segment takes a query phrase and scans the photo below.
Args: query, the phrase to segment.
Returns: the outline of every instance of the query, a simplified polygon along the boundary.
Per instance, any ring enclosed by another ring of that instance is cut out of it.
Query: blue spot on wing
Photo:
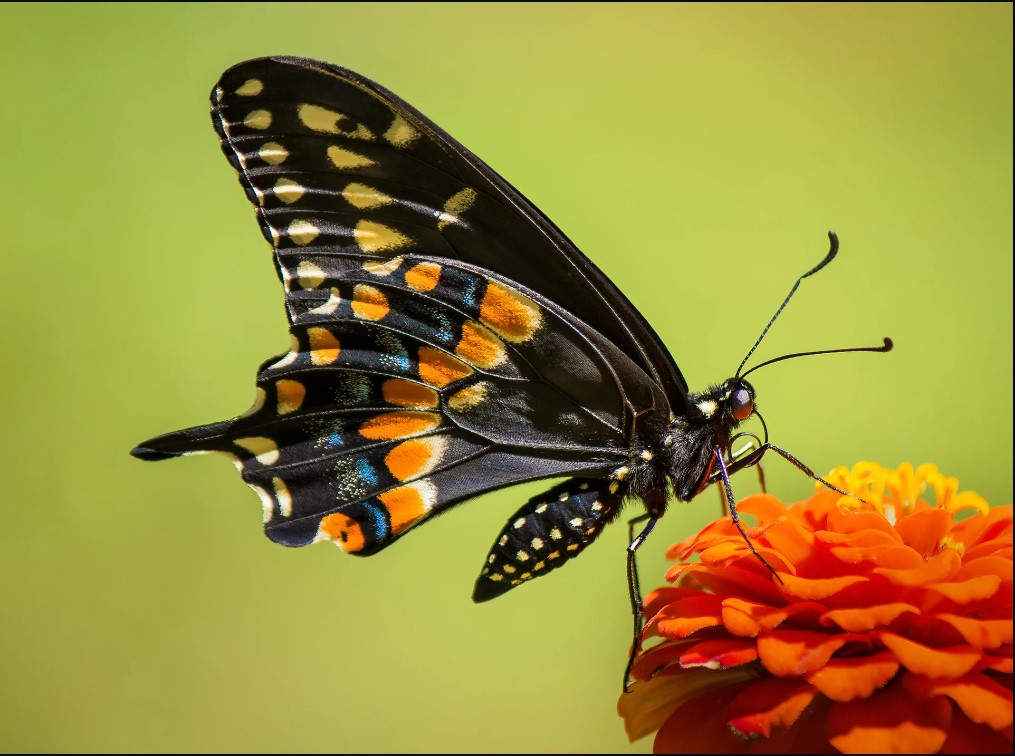
[[[383,512],[377,507],[367,502],[363,502],[363,506],[369,516],[377,537],[378,541],[383,541],[388,537],[389,533],[388,524]]]
[[[378,481],[377,473],[368,460],[364,458],[356,459],[356,470],[361,480],[371,486],[376,485]]]

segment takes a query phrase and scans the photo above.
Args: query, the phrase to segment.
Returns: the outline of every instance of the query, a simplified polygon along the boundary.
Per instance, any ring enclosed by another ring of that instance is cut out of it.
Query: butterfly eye
[[[754,410],[753,397],[750,391],[745,388],[739,388],[731,395],[731,412],[734,419],[738,421],[743,421],[750,417]]]

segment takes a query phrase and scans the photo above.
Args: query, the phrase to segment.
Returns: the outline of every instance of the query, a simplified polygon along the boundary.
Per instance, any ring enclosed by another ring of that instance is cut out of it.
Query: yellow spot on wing
[[[416,291],[427,292],[433,290],[439,283],[441,272],[441,266],[434,263],[419,263],[408,270],[405,274],[405,280],[407,285]]]
[[[233,443],[251,453],[259,463],[265,465],[271,465],[278,461],[280,454],[277,445],[271,439],[264,437],[248,437],[244,438],[235,439]]]
[[[495,367],[503,363],[507,356],[504,344],[491,332],[474,321],[466,321],[462,327],[462,336],[455,349],[455,353],[471,364],[487,369]]]
[[[283,516],[288,517],[292,515],[292,496],[284,481],[278,477],[273,477],[272,483],[279,506],[280,512]]]
[[[305,194],[305,188],[300,184],[292,180],[284,178],[280,178],[276,182],[273,190],[276,197],[286,204],[291,204],[299,200]]]
[[[298,381],[285,379],[281,379],[276,382],[277,413],[280,415],[288,414],[296,411],[301,407],[306,395],[306,389],[304,385]]]
[[[240,87],[235,90],[235,94],[242,96],[255,96],[261,93],[263,89],[263,82],[255,78],[251,78],[244,82]]]
[[[473,370],[469,366],[452,356],[440,351],[426,347],[420,347],[418,351],[418,371],[421,378],[428,384],[441,388],[472,374]]]
[[[422,476],[432,471],[440,462],[443,457],[446,446],[446,439],[440,436],[436,436],[420,439],[415,439],[403,442],[394,447],[385,457],[385,463],[389,471],[396,479],[403,481]]]
[[[440,426],[440,416],[430,412],[394,411],[378,414],[361,424],[359,430],[360,435],[373,440],[385,440],[406,438],[431,431]]]
[[[295,219],[289,225],[287,229],[287,233],[291,240],[298,245],[305,246],[314,240],[320,233],[320,229],[315,225],[308,221],[300,219]]]
[[[372,209],[386,205],[391,204],[394,200],[389,196],[380,191],[365,184],[357,182],[352,182],[346,186],[342,193],[343,198],[350,204],[359,209]]]
[[[263,407],[266,400],[266,393],[263,388],[257,387],[254,402],[251,407],[238,417],[248,417],[258,412]]]
[[[368,254],[374,254],[387,251],[393,251],[409,245],[412,241],[409,237],[396,230],[378,222],[367,220],[360,220],[354,228],[354,237],[357,244]]]
[[[477,192],[470,187],[466,187],[450,197],[444,205],[442,214],[440,212],[438,223],[438,229],[442,230],[448,225],[452,223],[456,223],[460,221],[460,215],[472,207],[478,196]]]
[[[267,142],[262,145],[257,153],[258,157],[266,163],[273,165],[278,165],[285,161],[289,155],[288,150],[281,144],[274,142]]]
[[[251,112],[245,117],[243,123],[249,128],[260,130],[266,129],[271,125],[272,117],[271,113],[267,110],[259,109]]]
[[[462,389],[451,396],[448,400],[448,404],[449,408],[457,412],[463,412],[471,409],[477,406],[485,400],[487,395],[487,386],[486,382],[480,382]]]
[[[354,288],[351,307],[355,316],[361,319],[375,321],[383,319],[391,309],[386,296],[381,290],[366,284],[357,284]]]
[[[367,260],[363,262],[362,266],[365,271],[373,275],[380,277],[385,277],[389,275],[399,268],[403,262],[403,257],[397,257],[387,260],[380,261],[372,260]]]
[[[505,339],[514,343],[521,343],[531,339],[541,325],[541,309],[535,302],[513,289],[488,279],[487,287],[480,306],[480,320],[486,325]]]
[[[310,351],[311,362],[315,365],[327,365],[337,361],[340,351],[340,344],[338,338],[326,328],[312,327],[307,329]]]
[[[375,161],[361,154],[343,148],[336,145],[330,145],[327,150],[327,154],[332,163],[339,169],[351,169],[371,166],[375,164]]]
[[[300,286],[304,289],[311,289],[315,288],[323,283],[326,277],[324,271],[314,263],[304,260],[299,263],[297,267],[297,275]]]
[[[427,480],[421,480],[380,494],[377,498],[384,504],[388,511],[393,534],[401,533],[413,524],[424,518],[435,505],[437,498],[437,488],[433,483]]]
[[[328,540],[333,542],[348,553],[354,553],[362,550],[365,545],[365,538],[359,524],[353,519],[342,513],[334,513],[323,518],[320,523],[316,541]]]
[[[298,108],[297,114],[301,121],[311,130],[321,133],[340,134],[353,138],[368,140],[372,140],[376,137],[368,128],[342,113],[319,106],[303,102]]]
[[[382,395],[387,403],[404,407],[416,407],[433,408],[437,407],[439,400],[438,394],[431,388],[411,381],[397,378],[393,378],[385,381],[382,385]]]
[[[418,131],[406,121],[400,114],[396,114],[392,123],[383,136],[385,140],[397,147],[402,148],[410,146],[419,136]]]

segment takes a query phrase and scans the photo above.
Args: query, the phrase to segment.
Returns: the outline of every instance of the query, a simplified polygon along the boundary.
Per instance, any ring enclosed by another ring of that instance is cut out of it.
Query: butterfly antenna
[[[884,336],[883,345],[874,347],[863,347],[810,351],[787,354],[761,363],[753,367],[740,377],[745,377],[760,368],[771,364],[792,358],[837,353],[862,352],[872,352],[885,353],[891,351],[894,345],[892,339]]]
[[[838,236],[831,229],[828,233],[830,244],[829,251],[821,262],[798,278],[785,298],[741,363],[734,377],[741,377],[741,370],[760,344],[772,326],[794,295],[804,278],[811,276],[822,269],[835,258],[839,248]]]

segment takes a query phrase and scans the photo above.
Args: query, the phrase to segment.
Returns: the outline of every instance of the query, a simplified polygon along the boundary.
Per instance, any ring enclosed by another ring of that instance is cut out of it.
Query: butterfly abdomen
[[[583,551],[601,532],[602,528],[617,517],[621,508],[622,495],[619,491],[610,493],[610,479],[576,479],[561,484],[530,500],[510,518],[491,549],[475,587],[473,598],[478,603],[494,598],[514,587],[559,567]]]

